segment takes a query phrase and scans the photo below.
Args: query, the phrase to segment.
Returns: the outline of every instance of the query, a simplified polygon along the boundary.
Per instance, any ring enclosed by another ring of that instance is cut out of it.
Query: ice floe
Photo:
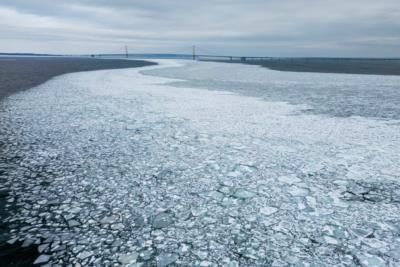
[[[178,87],[169,84],[178,80],[141,74],[141,68],[87,72],[63,75],[35,88],[12,96],[0,104],[0,133],[1,151],[0,162],[1,192],[5,192],[8,208],[16,207],[6,223],[12,226],[9,243],[37,244],[40,255],[35,263],[69,266],[171,266],[386,266],[398,266],[400,262],[400,178],[400,124],[393,120],[385,121],[362,117],[334,117],[300,112],[303,107],[277,101],[271,102],[238,94],[194,88],[188,84]],[[218,63],[197,62],[189,69],[200,76],[209,71],[229,79],[224,73],[229,66]],[[236,70],[261,84],[266,80],[259,74],[252,76],[254,66],[234,65]],[[186,68],[182,62],[162,61],[159,66],[145,67],[147,73],[168,67]],[[292,73],[281,73],[281,86],[293,86],[283,81],[286,76],[290,81]],[[310,86],[318,86],[322,83],[309,80]],[[238,82],[232,77],[231,84]]]

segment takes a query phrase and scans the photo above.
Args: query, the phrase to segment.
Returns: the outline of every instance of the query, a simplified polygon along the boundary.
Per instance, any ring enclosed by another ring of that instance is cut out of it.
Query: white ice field
[[[376,86],[386,82],[400,89],[400,77],[278,72],[255,66],[206,62],[160,61],[158,66],[131,69],[84,72],[59,76],[33,89],[11,96],[1,104],[1,142],[5,143],[6,160],[0,163],[6,171],[8,182],[4,186],[13,188],[7,202],[19,208],[6,220],[14,226],[10,243],[20,241],[37,244],[41,255],[36,262],[49,266],[301,266],[400,266],[400,120],[357,116],[343,117],[303,112],[307,105],[273,101],[215,89],[212,82],[201,85],[204,89],[180,81],[159,76],[160,71],[195,77],[219,77],[232,84],[249,81],[260,86],[273,83],[283,87],[295,86],[297,77],[313,77],[307,82],[314,87],[323,86],[325,79],[345,86],[359,81]]]

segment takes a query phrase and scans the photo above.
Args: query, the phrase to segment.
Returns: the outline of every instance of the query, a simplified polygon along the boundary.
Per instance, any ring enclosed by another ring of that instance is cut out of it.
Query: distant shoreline
[[[324,73],[353,74],[378,75],[400,75],[400,59],[382,59],[344,58],[273,58],[269,59],[265,59],[259,60],[255,59],[243,61],[241,60],[237,60],[229,61],[225,60],[222,62],[256,65],[279,71],[305,72]]]
[[[56,76],[63,74],[75,72],[86,71],[110,69],[130,68],[148,66],[157,64],[152,62],[140,60],[106,59],[102,59],[62,57],[58,57],[54,56],[50,57],[24,57],[17,56],[13,57],[0,57],[0,101],[7,96],[20,91],[25,90],[38,85]]]

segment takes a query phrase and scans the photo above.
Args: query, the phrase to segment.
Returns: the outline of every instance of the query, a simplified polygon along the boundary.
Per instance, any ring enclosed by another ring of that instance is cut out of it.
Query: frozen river
[[[160,65],[142,68],[74,73],[57,77],[33,89],[13,95],[0,104],[0,139],[4,152],[0,159],[0,177],[7,182],[0,186],[11,188],[7,206],[19,208],[7,221],[13,228],[9,242],[23,241],[26,245],[37,244],[40,254],[36,263],[69,265],[191,266],[400,266],[400,123],[397,102],[400,97],[400,77],[279,72],[248,65],[198,62],[160,61]]]

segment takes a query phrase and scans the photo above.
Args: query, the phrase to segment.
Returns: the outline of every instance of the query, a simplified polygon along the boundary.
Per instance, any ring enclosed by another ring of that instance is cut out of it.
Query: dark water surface
[[[151,62],[138,60],[101,59],[83,58],[44,57],[0,57],[0,99],[15,92],[33,87],[42,83],[55,76],[67,73],[85,71],[108,69],[130,68],[146,66],[156,64]]]

